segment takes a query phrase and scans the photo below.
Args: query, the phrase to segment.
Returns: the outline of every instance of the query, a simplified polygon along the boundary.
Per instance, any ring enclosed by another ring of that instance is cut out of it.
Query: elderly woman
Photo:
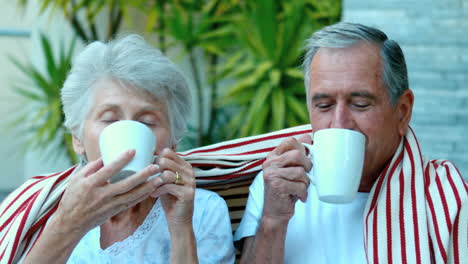
[[[134,35],[105,44],[94,41],[78,56],[62,89],[62,96],[65,124],[72,132],[74,150],[80,155],[82,162],[75,170],[61,199],[56,212],[25,259],[25,263],[234,263],[234,253],[230,223],[226,204],[216,193],[195,188],[194,169],[175,152],[176,146],[184,131],[190,112],[190,93],[185,79],[177,67],[160,52],[145,43],[143,39]],[[158,158],[155,163],[127,178],[115,183],[110,183],[109,179],[131,161],[135,153],[132,149],[124,153],[113,163],[104,165],[100,157],[98,139],[105,126],[120,120],[134,120],[147,125],[157,138],[156,154]],[[176,182],[176,172],[181,178]],[[160,177],[148,178],[158,173]]]

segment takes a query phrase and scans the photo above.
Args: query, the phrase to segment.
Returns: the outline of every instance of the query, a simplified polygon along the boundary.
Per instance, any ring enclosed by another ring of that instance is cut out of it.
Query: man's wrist
[[[263,233],[264,232],[268,234],[282,232],[286,232],[287,227],[289,222],[289,219],[284,218],[265,215],[261,218],[260,226],[260,230],[261,228]]]

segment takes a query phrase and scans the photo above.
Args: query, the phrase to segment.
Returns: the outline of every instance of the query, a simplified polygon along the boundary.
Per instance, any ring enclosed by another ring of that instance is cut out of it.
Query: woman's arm
[[[174,224],[169,226],[171,237],[171,256],[170,263],[198,263],[197,250],[195,237],[193,229],[192,222],[185,224]]]
[[[166,148],[160,154],[156,162],[159,165],[161,172],[160,180],[165,183],[150,196],[156,197],[160,197],[162,206],[165,213],[169,229],[171,240],[171,263],[176,264],[187,264],[198,263],[197,251],[197,247],[192,224],[195,189],[195,178],[192,166],[180,157],[173,150]]]
[[[163,183],[159,179],[146,182],[149,177],[160,171],[157,166],[151,165],[128,178],[117,183],[109,184],[108,180],[119,171],[134,157],[135,151],[127,151],[111,164],[104,166],[101,159],[91,162],[71,176],[68,186],[61,199],[56,213],[26,257],[24,263],[44,264],[55,263],[65,263],[80,240],[89,230],[103,223],[109,218],[126,209],[131,207],[145,199]]]
[[[66,263],[73,250],[84,234],[79,233],[62,222],[60,214],[56,213],[52,218],[50,222],[46,227],[32,249],[23,262],[24,264],[57,263]]]

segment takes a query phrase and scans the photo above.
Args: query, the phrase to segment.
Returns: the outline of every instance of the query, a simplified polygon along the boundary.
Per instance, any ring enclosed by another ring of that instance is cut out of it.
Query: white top
[[[99,226],[89,231],[80,241],[72,253],[67,263],[71,264],[92,263],[120,263],[131,264],[170,263],[170,236],[165,215],[159,200],[157,201],[143,222],[132,235],[122,241],[118,242],[103,250],[100,246],[100,228]],[[235,257],[234,249],[232,241],[232,232],[230,220],[227,207],[225,202],[220,196],[213,192],[196,188],[194,204],[193,226],[197,247],[197,251],[199,263],[234,263]]]
[[[285,263],[291,263],[295,264],[306,263],[329,263],[337,264],[366,263],[363,238],[363,215],[369,193],[359,193],[354,201],[348,204],[333,204],[322,202],[318,199],[315,187],[311,184],[308,191],[308,195],[306,203],[298,201],[295,206],[295,212],[288,225],[285,244]],[[245,213],[234,237],[236,241],[246,237],[255,236],[262,213],[264,198],[264,185],[262,173],[259,173],[250,187],[250,191]]]

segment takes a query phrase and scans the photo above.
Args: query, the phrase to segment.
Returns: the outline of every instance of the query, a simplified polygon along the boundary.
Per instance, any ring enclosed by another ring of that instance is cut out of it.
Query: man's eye
[[[317,107],[315,108],[323,109],[321,110],[327,109],[331,107],[331,104],[323,103],[318,104],[314,105]]]
[[[370,105],[369,103],[364,103],[365,102],[361,103],[356,103],[352,104],[354,105],[354,107],[362,109],[368,108]]]

